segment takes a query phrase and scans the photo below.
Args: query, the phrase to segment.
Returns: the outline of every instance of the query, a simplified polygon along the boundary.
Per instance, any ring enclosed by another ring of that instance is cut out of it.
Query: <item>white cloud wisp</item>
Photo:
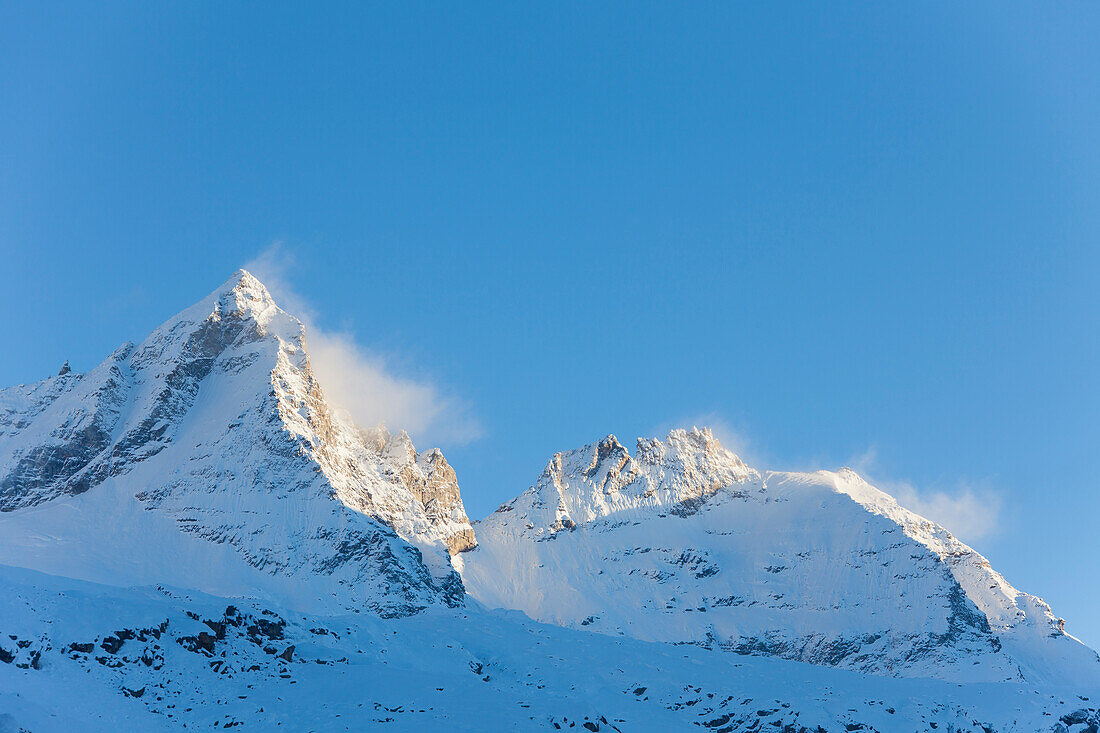
[[[290,286],[287,276],[293,265],[293,257],[276,243],[243,266],[267,287],[279,306],[302,321],[312,367],[329,403],[334,409],[346,411],[355,422],[365,427],[383,424],[392,430],[406,430],[419,445],[462,445],[482,437],[484,430],[466,402],[447,393],[431,381],[398,376],[393,373],[382,356],[373,353],[358,344],[349,332],[321,329],[314,309]]]
[[[991,537],[1000,529],[1002,522],[1002,500],[1000,494],[986,482],[975,483],[960,480],[951,489],[917,489],[911,482],[876,479],[868,477],[876,471],[877,454],[873,446],[850,462],[852,468],[866,477],[873,484],[895,498],[900,505],[943,526],[965,542],[976,542]]]

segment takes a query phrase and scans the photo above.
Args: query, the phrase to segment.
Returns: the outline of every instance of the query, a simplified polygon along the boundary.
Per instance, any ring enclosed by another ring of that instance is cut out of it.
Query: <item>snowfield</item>
[[[406,434],[355,425],[332,411],[312,370],[302,323],[279,308],[261,283],[242,270],[211,295],[168,321],[139,345],[124,344],[95,369],[0,390],[0,680],[0,731],[227,729],[313,731],[364,730],[813,731],[1005,731],[1100,732],[1100,657],[1071,636],[1046,603],[1014,588],[978,553],[850,472],[780,473],[750,469],[703,428],[639,440],[631,451],[613,437],[553,457],[533,486],[478,523],[467,519],[456,475],[438,449],[419,454]]]
[[[1019,683],[953,684],[935,680],[886,678],[794,662],[613,637],[535,623],[516,613],[435,609],[405,618],[385,620],[367,613],[316,617],[253,601],[223,598],[165,587],[120,589],[3,567],[0,577],[8,591],[0,605],[5,635],[0,647],[15,658],[0,668],[0,730],[59,731],[209,729],[348,731],[498,730],[699,731],[984,731],[1086,730],[1100,719],[1100,705],[1093,693],[1069,687],[1038,690]]]

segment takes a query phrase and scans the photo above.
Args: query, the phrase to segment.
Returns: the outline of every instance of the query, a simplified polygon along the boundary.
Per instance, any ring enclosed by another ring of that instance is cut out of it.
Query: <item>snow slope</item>
[[[25,729],[40,733],[83,731],[214,729],[310,731],[611,731],[628,732],[696,730],[720,733],[854,731],[1009,733],[1084,731],[1100,721],[1100,700],[1093,691],[1068,688],[1036,690],[1020,684],[953,684],[932,680],[890,679],[775,659],[736,656],[692,646],[676,647],[538,624],[513,614],[436,607],[411,617],[384,619],[364,614],[311,615],[253,601],[230,600],[163,586],[123,589],[46,576],[30,571],[0,567],[0,626],[0,731]]]
[[[262,594],[305,609],[366,607],[383,616],[404,615],[431,605],[463,603],[462,585],[450,564],[450,554],[473,547],[473,533],[463,507],[454,473],[438,450],[419,456],[405,433],[392,436],[383,428],[363,430],[333,414],[312,374],[301,323],[278,308],[262,284],[242,270],[214,293],[161,326],[139,346],[124,345],[88,374],[65,373],[39,383],[0,390],[0,562],[71,577],[124,586],[164,582],[225,595]]]
[[[554,455],[534,486],[475,525],[480,547],[462,558],[462,575],[469,593],[489,606],[517,609],[540,621],[647,640],[694,644],[754,655],[774,656],[878,674],[962,681],[1026,681],[1036,683],[1100,683],[1100,661],[1092,651],[1066,633],[1045,602],[1016,590],[979,555],[939,526],[903,508],[849,470],[809,473],[759,473],[722,447],[708,430],[674,431],[664,440],[640,439],[633,456],[613,436],[579,450]]]

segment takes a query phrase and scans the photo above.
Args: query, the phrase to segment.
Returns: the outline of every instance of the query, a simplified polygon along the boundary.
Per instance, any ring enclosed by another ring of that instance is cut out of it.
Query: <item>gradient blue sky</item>
[[[441,443],[458,472],[471,515],[480,516],[528,486],[552,453],[615,433],[626,440],[683,423],[708,422],[758,466],[777,468],[856,466],[958,531],[1015,584],[1050,601],[1071,632],[1100,647],[1100,483],[1098,475],[1100,384],[1100,10],[1095,4],[665,4],[631,3],[326,5],[325,10],[217,3],[0,4],[0,385],[32,381],[54,373],[65,358],[82,371],[213,289],[244,263],[263,257],[320,327],[387,361],[387,370],[445,397],[448,425],[421,433]]]

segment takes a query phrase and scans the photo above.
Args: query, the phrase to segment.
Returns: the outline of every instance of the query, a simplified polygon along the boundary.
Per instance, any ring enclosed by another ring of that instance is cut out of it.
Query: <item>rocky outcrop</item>
[[[531,527],[521,525],[517,531],[535,538],[614,515],[649,509],[688,515],[706,499],[722,489],[736,494],[742,484],[759,480],[759,474],[746,466],[738,457],[721,446],[709,429],[673,430],[666,440],[639,439],[633,456],[613,434],[597,443],[575,451],[555,454],[532,487],[482,522],[482,526],[492,526],[509,511],[521,508]]]
[[[111,473],[114,455],[113,435],[131,391],[126,361],[134,346],[125,343],[91,373],[84,375],[64,371],[57,376],[32,385],[21,385],[0,391],[0,511],[10,511],[35,505],[57,497],[83,493]]]
[[[407,434],[402,431],[394,440],[401,447],[387,452],[402,466],[398,473],[399,479],[420,505],[429,522],[441,535],[451,554],[467,551],[476,547],[476,539],[463,505],[455,472],[438,449],[433,449],[422,456],[417,454]]]

